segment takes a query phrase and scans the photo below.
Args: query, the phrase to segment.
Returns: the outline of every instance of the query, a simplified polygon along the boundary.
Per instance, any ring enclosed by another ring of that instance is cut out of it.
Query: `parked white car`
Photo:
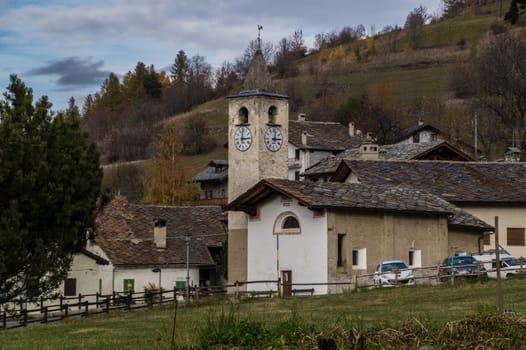
[[[504,278],[516,276],[521,275],[526,277],[526,263],[521,264],[516,258],[508,254],[500,254],[500,263],[501,277]],[[497,278],[496,265],[496,254],[484,254],[482,255],[474,255],[473,257],[478,261],[482,263],[486,270],[489,278]]]
[[[409,285],[415,285],[415,278],[413,272],[403,261],[399,260],[390,260],[388,261],[384,261],[378,264],[375,270],[373,278],[375,286],[386,286]]]

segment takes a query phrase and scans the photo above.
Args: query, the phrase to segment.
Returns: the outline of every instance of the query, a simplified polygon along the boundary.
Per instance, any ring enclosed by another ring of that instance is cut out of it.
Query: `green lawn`
[[[267,328],[277,324],[294,329],[299,325],[311,333],[331,335],[340,331],[353,329],[364,332],[382,329],[396,329],[405,327],[408,321],[416,322],[428,330],[440,330],[448,322],[496,309],[495,281],[485,281],[451,286],[388,288],[319,297],[284,299],[260,299],[233,303],[231,299],[204,299],[188,307],[177,308],[176,343],[178,349],[191,347],[217,331],[226,332],[218,325],[230,316],[236,320],[236,328],[255,325]],[[118,312],[108,315],[98,315],[46,325],[37,325],[22,329],[0,331],[0,349],[170,349],[175,307],[164,306],[152,309],[129,312]],[[526,315],[525,281],[521,279],[510,279],[503,282],[505,309],[513,311],[518,316]]]

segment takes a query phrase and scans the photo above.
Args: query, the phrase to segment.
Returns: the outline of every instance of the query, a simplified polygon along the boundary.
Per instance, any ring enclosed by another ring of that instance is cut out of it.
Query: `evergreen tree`
[[[121,85],[119,79],[116,74],[110,73],[109,77],[104,81],[101,88],[101,92],[99,98],[100,107],[110,111],[114,111],[118,109],[123,101],[124,101],[124,97]]]
[[[66,112],[52,115],[47,97],[42,97],[33,107],[33,93],[17,76],[12,75],[10,84],[0,104],[0,199],[0,304],[16,297],[32,300],[54,291],[67,275],[72,259],[72,254],[84,246],[87,230],[93,226],[97,199],[99,194],[102,174],[99,164],[99,156],[95,145],[79,127],[79,112],[72,99]]]
[[[88,117],[93,114],[94,108],[94,100],[92,95],[90,94],[88,94],[85,99],[82,112],[83,117],[87,118]]]
[[[184,51],[180,50],[177,55],[173,64],[170,69],[170,75],[174,84],[176,85],[186,83],[188,79],[189,69],[189,64],[190,66],[189,60]]]

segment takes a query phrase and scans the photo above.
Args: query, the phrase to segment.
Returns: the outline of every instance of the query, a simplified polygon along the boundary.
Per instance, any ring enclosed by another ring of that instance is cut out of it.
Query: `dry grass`
[[[235,303],[230,299],[205,299],[194,306],[178,309],[176,342],[181,347],[199,344],[203,337],[209,336],[208,320],[216,320],[222,315],[233,313],[237,322],[251,322],[266,328],[278,324],[285,324],[292,319],[310,332],[300,343],[288,348],[293,349],[307,349],[318,340],[319,335],[333,339],[345,349],[352,336],[366,339],[369,349],[416,349],[416,344],[443,344],[443,349],[470,349],[475,342],[491,344],[504,343],[499,349],[520,349],[511,347],[508,339],[515,339],[516,344],[525,345],[526,330],[523,319],[526,314],[526,300],[523,289],[524,279],[511,280],[504,280],[503,288],[505,308],[511,310],[514,316],[504,319],[502,315],[489,316],[496,302],[494,281],[460,284],[454,286],[418,287],[367,290],[362,292],[306,298],[280,299],[261,299]],[[174,306],[106,315],[92,316],[87,318],[0,332],[0,343],[3,349],[170,349]],[[388,347],[387,341],[398,346]],[[479,349],[494,349],[488,346]]]

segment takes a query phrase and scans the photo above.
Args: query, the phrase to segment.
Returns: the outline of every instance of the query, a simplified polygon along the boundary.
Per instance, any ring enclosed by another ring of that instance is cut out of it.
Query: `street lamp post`
[[[188,303],[189,299],[189,293],[190,289],[189,282],[190,284],[189,266],[189,262],[190,254],[189,256],[190,248],[190,244],[191,236],[192,236],[190,232],[186,232],[188,233],[185,233],[184,237],[186,244],[186,300]]]

